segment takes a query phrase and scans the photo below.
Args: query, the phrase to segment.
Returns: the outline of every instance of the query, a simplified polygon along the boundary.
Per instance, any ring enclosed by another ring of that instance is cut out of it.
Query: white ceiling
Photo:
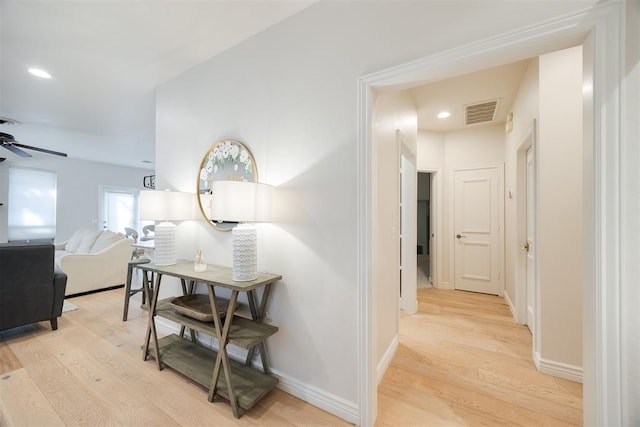
[[[465,105],[478,103],[491,100],[500,99],[494,121],[485,125],[504,123],[518,89],[529,60],[518,62],[459,76],[413,88],[409,90],[418,111],[418,126],[420,130],[426,130],[446,132],[477,126],[484,126],[484,124],[465,126],[464,121],[464,111]],[[452,115],[445,119],[438,119],[437,114],[442,111],[449,111]]]
[[[155,130],[154,90],[158,85],[305,8],[317,0],[153,1],[132,1],[0,0],[0,115],[19,120],[21,125],[0,125],[0,132],[12,133],[20,143],[66,152],[71,157],[153,169]],[[503,122],[527,65],[524,61],[410,89],[417,106],[419,129],[447,131],[463,127],[463,105],[497,98],[501,99],[495,123]],[[53,79],[43,80],[27,74],[27,67],[42,67],[52,73]],[[434,116],[443,109],[450,111],[452,116],[444,121]],[[7,150],[0,150],[0,157],[16,157]]]
[[[0,115],[21,121],[21,125],[0,125],[0,131],[13,134],[20,143],[68,152],[69,157],[89,159],[138,167],[153,168],[153,164],[142,163],[143,160],[153,161],[155,120],[154,91],[159,84],[173,77],[309,6],[316,0],[152,1],[134,1],[0,0]],[[54,78],[47,81],[27,74],[28,67],[39,67],[47,70]],[[0,150],[0,158],[16,156],[7,150]]]

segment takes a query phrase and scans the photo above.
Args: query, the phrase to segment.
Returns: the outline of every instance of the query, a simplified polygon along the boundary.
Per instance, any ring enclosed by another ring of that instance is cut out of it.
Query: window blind
[[[8,220],[8,241],[52,240],[55,238],[56,222],[57,176],[56,172],[18,168],[9,168]]]

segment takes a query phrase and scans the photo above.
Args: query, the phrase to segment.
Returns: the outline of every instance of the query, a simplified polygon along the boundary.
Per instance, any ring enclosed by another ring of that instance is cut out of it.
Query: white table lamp
[[[175,265],[177,260],[175,236],[176,234],[176,225],[170,221],[186,220],[194,218],[194,195],[190,193],[171,191],[141,191],[139,199],[140,211],[140,219],[159,221],[155,226],[154,263],[159,266]]]
[[[242,181],[216,181],[212,183],[211,218],[220,221],[240,222],[237,226],[232,229],[233,243],[233,281],[250,281],[257,279],[257,230],[253,222],[271,222],[271,203],[273,187],[266,184]]]

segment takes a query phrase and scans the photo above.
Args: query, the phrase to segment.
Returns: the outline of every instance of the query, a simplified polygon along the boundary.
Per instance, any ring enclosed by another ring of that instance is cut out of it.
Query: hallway
[[[515,324],[507,305],[502,298],[488,295],[421,287],[418,291],[419,308],[418,315],[401,317],[399,345],[395,356],[378,388],[378,426],[409,425],[582,425],[582,384],[561,379],[538,373],[531,359],[531,336],[526,326]]]

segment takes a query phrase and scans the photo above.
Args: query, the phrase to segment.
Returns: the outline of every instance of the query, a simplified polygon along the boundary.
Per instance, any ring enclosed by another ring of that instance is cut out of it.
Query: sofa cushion
[[[85,228],[80,228],[75,231],[71,238],[67,242],[64,249],[69,252],[74,253],[76,252],[82,241],[82,239],[85,233],[89,232],[89,230]]]
[[[126,237],[121,233],[115,233],[109,230],[105,230],[96,240],[93,246],[90,251],[90,253],[96,253],[101,251],[118,241]]]
[[[86,230],[88,231],[84,233],[80,244],[75,253],[85,254],[90,252],[97,239],[103,232],[102,230],[92,231]]]
[[[61,263],[62,258],[67,255],[72,253],[64,250],[55,250],[55,254],[54,263],[55,268],[60,269]]]

